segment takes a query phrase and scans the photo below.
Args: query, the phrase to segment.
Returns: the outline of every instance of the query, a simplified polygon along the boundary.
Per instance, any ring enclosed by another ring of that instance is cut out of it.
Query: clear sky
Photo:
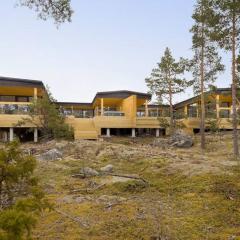
[[[146,92],[147,88],[144,80],[149,74],[162,55],[167,46],[171,48],[174,57],[191,57],[191,35],[189,31],[192,24],[191,16],[195,0],[72,0],[72,6],[75,12],[71,23],[62,24],[58,30],[51,20],[45,22],[37,19],[36,13],[21,7],[15,7],[16,0],[6,0],[1,3],[0,13],[1,17],[0,26],[0,75],[4,76],[25,78],[41,80],[49,86],[55,98],[59,101],[73,101],[86,102],[91,101],[97,91],[122,90],[132,90]],[[228,87],[230,83],[229,57],[224,54],[224,61],[228,66],[225,74],[219,77],[218,87]],[[176,97],[176,102],[192,96],[192,90],[186,92]]]

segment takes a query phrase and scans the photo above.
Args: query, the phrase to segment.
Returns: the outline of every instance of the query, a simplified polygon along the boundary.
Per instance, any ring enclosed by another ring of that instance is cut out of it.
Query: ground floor
[[[27,142],[29,141],[38,142],[38,140],[40,132],[37,128],[29,128],[11,127],[4,127],[0,128],[0,141],[3,142],[10,142],[17,138],[18,139],[22,142]]]

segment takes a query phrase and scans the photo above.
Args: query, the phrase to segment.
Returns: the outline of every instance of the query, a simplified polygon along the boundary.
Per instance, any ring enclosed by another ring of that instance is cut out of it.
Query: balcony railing
[[[123,112],[119,111],[104,111],[104,116],[125,116],[125,114]]]
[[[26,115],[24,114],[29,114],[30,108],[29,104],[25,103],[20,103],[22,104],[17,103],[19,104],[0,104],[0,114],[19,114],[19,115],[21,114]]]

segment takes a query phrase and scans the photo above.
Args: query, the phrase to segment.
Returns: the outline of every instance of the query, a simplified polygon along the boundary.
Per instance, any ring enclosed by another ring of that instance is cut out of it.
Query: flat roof
[[[186,100],[183,101],[173,105],[175,106],[173,107],[177,108],[181,107],[187,104],[189,104],[200,98],[200,95],[196,95],[198,96],[195,96]],[[231,92],[231,88],[216,88],[215,90],[211,90],[204,93],[207,94],[205,95],[213,93],[217,93],[221,94],[225,92],[226,92],[226,94],[230,92]],[[240,90],[239,88],[238,90]]]
[[[0,76],[0,86],[8,86],[12,87],[16,86],[29,87],[40,87],[45,89],[45,87],[42,81],[38,80],[32,80],[28,79],[16,78]]]

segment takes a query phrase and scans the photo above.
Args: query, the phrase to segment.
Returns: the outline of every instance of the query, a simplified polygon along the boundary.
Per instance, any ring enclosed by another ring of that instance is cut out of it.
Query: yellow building
[[[149,94],[131,91],[122,90],[120,91],[98,92],[91,103],[71,102],[57,102],[56,104],[59,109],[66,117],[66,122],[74,127],[74,135],[75,139],[96,139],[102,136],[109,137],[113,135],[123,135],[135,137],[135,136],[152,135],[158,137],[166,132],[164,128],[162,119],[169,120],[169,106],[165,105],[156,105],[150,104],[152,96]],[[45,90],[44,84],[40,81],[12,78],[0,77],[0,138],[4,141],[12,141],[15,135],[22,140],[33,140],[36,142],[41,131],[30,124],[19,127],[15,126],[19,121],[28,115],[29,105],[33,99],[36,99],[42,96]],[[206,93],[206,104],[207,117],[212,118],[214,114],[221,122],[222,129],[231,129],[231,124],[229,120],[232,106],[230,89],[219,89],[215,92],[210,92]],[[183,122],[187,129],[193,131],[198,132],[200,124],[199,115],[200,100],[198,96],[179,103],[174,106],[176,119]],[[26,131],[30,129],[34,131]]]

